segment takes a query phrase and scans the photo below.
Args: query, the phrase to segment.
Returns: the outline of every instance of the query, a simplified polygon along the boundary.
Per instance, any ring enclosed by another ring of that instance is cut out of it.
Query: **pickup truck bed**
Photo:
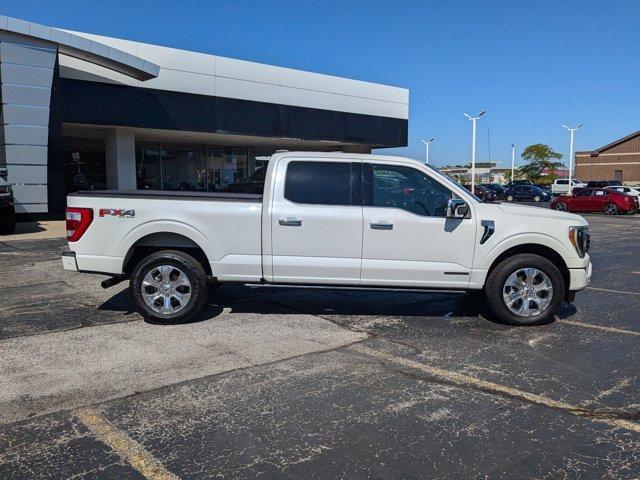
[[[214,200],[237,201],[243,201],[262,202],[263,195],[258,194],[215,192],[170,191],[146,190],[93,190],[91,191],[82,191],[74,193],[68,195],[68,197],[115,197],[119,198],[123,197],[132,198],[132,197],[144,199],[169,199],[173,198],[179,200]]]

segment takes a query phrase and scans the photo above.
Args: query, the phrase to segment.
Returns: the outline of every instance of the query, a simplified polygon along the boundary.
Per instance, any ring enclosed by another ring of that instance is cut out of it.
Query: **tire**
[[[561,273],[555,265],[546,258],[533,254],[519,254],[504,260],[495,267],[488,276],[484,289],[489,312],[492,318],[502,323],[520,326],[531,326],[549,323],[554,318],[554,314],[562,304],[565,296],[565,283]],[[527,283],[529,272],[533,273],[531,283]],[[511,309],[507,305],[508,299],[513,300]],[[536,287],[540,288],[537,293],[531,293]],[[511,285],[517,285],[518,291],[514,290]],[[513,311],[518,309],[521,313]],[[545,288],[549,284],[551,288]]]
[[[147,319],[155,323],[162,323],[167,324],[188,322],[201,312],[207,300],[209,289],[209,284],[206,273],[201,263],[188,254],[178,251],[167,250],[154,253],[142,259],[133,270],[130,281],[130,291],[137,310],[142,315]]]
[[[509,195],[506,197],[507,201],[512,202],[514,199],[515,198],[511,195]]]
[[[6,235],[13,234],[16,228],[15,211],[15,206],[11,205],[0,211],[0,235]]]
[[[537,195],[533,197],[534,202],[540,202],[541,198],[541,197]]]
[[[605,215],[614,215],[618,213],[618,208],[615,204],[611,203],[609,203],[605,205],[604,210]]]
[[[560,202],[555,205],[555,210],[564,212],[568,211],[568,209],[567,204],[563,202]]]

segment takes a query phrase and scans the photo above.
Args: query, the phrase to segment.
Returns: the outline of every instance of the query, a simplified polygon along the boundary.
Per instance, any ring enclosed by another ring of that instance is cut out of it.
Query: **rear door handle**
[[[302,220],[297,218],[292,218],[288,217],[286,218],[280,218],[278,221],[280,225],[285,226],[302,226]]]
[[[394,223],[384,222],[374,222],[370,224],[370,228],[372,229],[379,230],[393,230],[394,225],[392,224]]]

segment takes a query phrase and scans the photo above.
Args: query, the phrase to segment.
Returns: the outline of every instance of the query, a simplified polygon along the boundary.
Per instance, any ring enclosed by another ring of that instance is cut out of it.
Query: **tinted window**
[[[285,198],[293,202],[305,204],[346,205],[359,205],[360,164],[319,161],[321,162],[294,161],[289,163],[286,174],[285,187]]]
[[[586,189],[584,189],[575,194],[575,196],[579,196],[581,197],[588,196],[592,195],[592,190]]]
[[[557,180],[557,184],[560,185],[568,185],[568,180]]]
[[[434,216],[445,217],[448,200],[452,198],[452,192],[446,187],[419,170],[409,167],[393,165],[377,165],[365,164],[366,171],[365,180],[366,197],[365,204],[370,206],[402,209],[421,216]]]

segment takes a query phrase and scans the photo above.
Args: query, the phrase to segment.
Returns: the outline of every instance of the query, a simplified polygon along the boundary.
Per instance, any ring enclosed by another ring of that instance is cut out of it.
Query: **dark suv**
[[[15,229],[15,211],[13,193],[10,184],[0,176],[0,235],[4,235],[14,233]]]
[[[545,201],[551,201],[551,194],[539,187],[534,185],[517,185],[507,190],[506,197],[508,201],[519,200],[532,201],[536,202]]]
[[[597,181],[588,181],[586,186],[588,187],[586,188],[603,188],[609,186],[622,186],[622,182],[615,180],[601,180]]]

